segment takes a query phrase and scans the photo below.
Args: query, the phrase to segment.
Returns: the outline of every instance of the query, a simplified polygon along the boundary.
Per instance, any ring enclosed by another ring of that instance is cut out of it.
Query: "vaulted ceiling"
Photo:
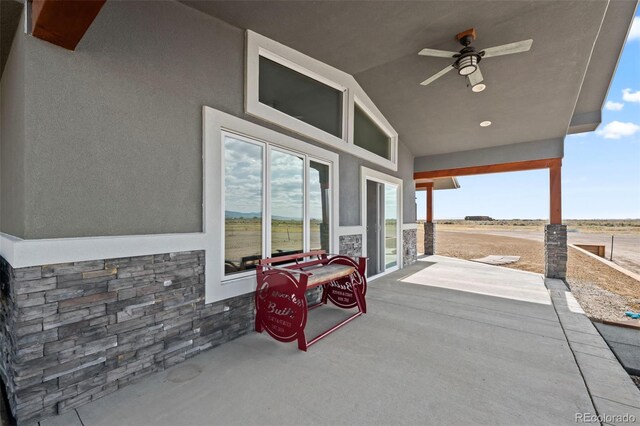
[[[519,1],[393,1],[370,2],[282,1],[184,1],[189,5],[241,28],[255,31],[353,75],[398,132],[400,138],[417,157],[507,145],[524,142],[564,138],[568,131],[592,130],[599,123],[600,111],[618,60],[637,2],[596,0],[590,1]],[[481,66],[487,88],[484,92],[474,93],[466,86],[466,79],[452,72],[424,88],[418,84],[450,63],[448,59],[417,56],[417,52],[425,47],[456,51],[461,48],[453,35],[472,27],[476,29],[478,37],[473,45],[482,48],[533,38],[533,46],[529,52],[482,60]],[[485,120],[493,121],[491,127],[481,128],[479,123]],[[569,129],[572,119],[583,126]]]

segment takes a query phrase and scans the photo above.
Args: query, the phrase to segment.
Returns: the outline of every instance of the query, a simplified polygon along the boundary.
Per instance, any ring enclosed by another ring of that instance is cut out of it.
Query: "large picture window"
[[[330,216],[331,164],[307,155],[287,150],[269,143],[223,131],[224,170],[224,276],[234,276],[245,273],[251,273],[260,258],[297,253],[314,249],[323,249],[330,252]]]

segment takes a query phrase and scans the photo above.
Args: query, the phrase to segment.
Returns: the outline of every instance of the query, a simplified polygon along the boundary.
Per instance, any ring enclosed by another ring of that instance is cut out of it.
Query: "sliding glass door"
[[[385,182],[367,178],[365,187],[366,195],[365,199],[367,247],[367,276],[371,277],[388,271],[399,266],[399,247],[398,243],[399,227],[399,210],[400,195],[398,185],[389,182]]]

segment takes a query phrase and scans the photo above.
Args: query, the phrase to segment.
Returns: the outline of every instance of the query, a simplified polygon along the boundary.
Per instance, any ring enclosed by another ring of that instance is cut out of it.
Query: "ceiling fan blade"
[[[450,65],[421,83],[420,84],[424,86],[428,85],[429,84],[442,76],[453,69],[454,69],[453,65]]]
[[[483,81],[483,77],[479,67],[478,65],[478,68],[472,73],[467,76],[470,85],[473,86]]]
[[[494,47],[488,48],[480,52],[483,58],[499,56],[510,54],[519,53],[529,51],[532,45],[533,40],[531,39],[521,41]]]
[[[443,50],[431,49],[426,48],[421,50],[418,54],[422,56],[442,57],[447,58],[453,58],[454,56],[459,54],[458,52],[444,51]]]

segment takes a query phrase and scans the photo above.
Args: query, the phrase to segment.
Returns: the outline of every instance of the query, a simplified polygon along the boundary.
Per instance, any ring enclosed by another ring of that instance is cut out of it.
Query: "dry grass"
[[[260,219],[254,218],[225,219],[225,260],[240,265],[242,257],[253,256],[261,256],[262,246],[262,225]],[[272,250],[274,254],[280,251],[284,252],[302,250],[303,244],[302,222],[290,220],[274,220],[271,225],[271,238]],[[311,227],[311,247],[320,247],[320,224],[312,220]]]

